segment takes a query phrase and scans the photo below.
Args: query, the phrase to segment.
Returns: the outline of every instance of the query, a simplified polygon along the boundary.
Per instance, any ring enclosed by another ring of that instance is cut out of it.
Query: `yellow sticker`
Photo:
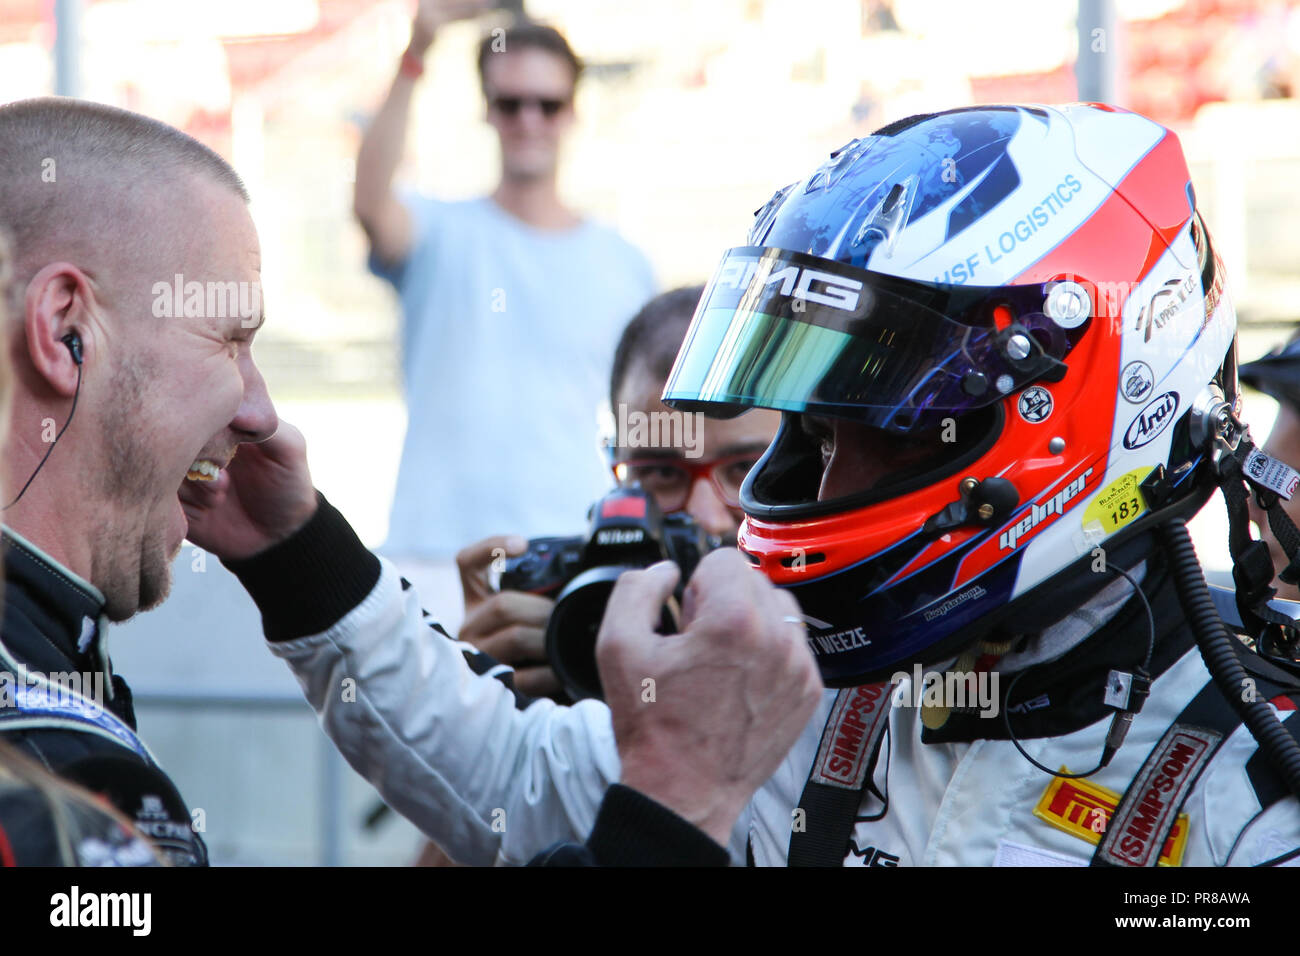
[[[1049,784],[1032,813],[1057,828],[1095,845],[1099,843],[1121,798],[1118,793],[1084,779],[1066,779],[1057,776]],[[1189,818],[1187,813],[1180,813],[1167,837],[1158,861],[1159,866],[1180,866],[1188,840]],[[1060,772],[1069,773],[1068,769],[1063,765]]]
[[[1125,473],[1102,489],[1097,496],[1085,509],[1081,520],[1085,528],[1094,521],[1100,524],[1108,535],[1139,517],[1146,509],[1139,486],[1152,469],[1148,467],[1142,467]]]

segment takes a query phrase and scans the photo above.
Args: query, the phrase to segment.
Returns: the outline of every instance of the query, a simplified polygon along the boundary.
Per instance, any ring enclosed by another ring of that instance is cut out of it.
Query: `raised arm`
[[[435,38],[438,28],[448,22],[473,16],[487,8],[486,0],[421,0],[413,23],[411,40],[383,104],[371,121],[363,138],[357,161],[353,209],[379,259],[389,265],[405,261],[412,247],[413,229],[410,213],[393,192],[393,177],[404,153],[412,95],[425,57]]]

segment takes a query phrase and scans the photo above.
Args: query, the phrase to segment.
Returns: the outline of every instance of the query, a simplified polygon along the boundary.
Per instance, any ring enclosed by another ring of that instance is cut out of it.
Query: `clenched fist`
[[[780,764],[815,711],[823,687],[796,601],[753,569],[737,550],[719,549],[703,558],[684,592],[680,634],[665,636],[654,632],[663,606],[674,590],[680,571],[669,561],[621,576],[613,590],[597,641],[597,660],[622,762],[622,783],[651,797],[725,845],[743,807]]]

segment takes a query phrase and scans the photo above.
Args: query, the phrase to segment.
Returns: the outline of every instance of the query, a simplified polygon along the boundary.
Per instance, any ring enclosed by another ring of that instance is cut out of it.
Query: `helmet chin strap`
[[[1259,655],[1293,674],[1300,675],[1297,651],[1300,641],[1294,620],[1267,606],[1276,591],[1271,586],[1274,569],[1265,543],[1249,537],[1248,489],[1252,489],[1289,561],[1278,576],[1286,583],[1300,583],[1300,532],[1279,503],[1300,488],[1300,472],[1256,449],[1247,430],[1218,386],[1212,384],[1196,399],[1189,424],[1189,438],[1208,453],[1213,471],[1227,503],[1236,600],[1244,630],[1254,639]],[[1238,639],[1231,635],[1214,606],[1182,517],[1178,517],[1170,478],[1159,466],[1142,485],[1154,512],[1170,506],[1168,514],[1157,527],[1169,557],[1175,585],[1206,666],[1216,686],[1258,742],[1260,750],[1295,795],[1300,798],[1300,747],[1265,701],[1246,699],[1241,690],[1247,675],[1239,658]],[[1149,666],[1154,643],[1154,619],[1146,596],[1127,570],[1108,564],[1108,568],[1128,578],[1147,611],[1152,629],[1146,662],[1134,671],[1126,702],[1113,719],[1099,765],[1083,774],[1057,774],[1028,755],[1012,733],[1005,705],[1003,712],[1012,744],[1036,767],[1054,776],[1087,777],[1111,762],[1150,686]],[[1008,701],[1021,672],[1006,690]]]
[[[1300,472],[1256,448],[1248,430],[1216,387],[1211,385],[1192,407],[1191,439],[1210,446],[1215,473],[1226,504],[1229,527],[1229,551],[1232,558],[1236,603],[1244,630],[1255,640],[1259,653],[1269,661],[1300,674],[1300,635],[1293,620],[1267,606],[1277,591],[1272,586],[1275,570],[1267,544],[1249,536],[1248,494],[1253,490],[1260,508],[1266,513],[1269,527],[1289,562],[1276,576],[1286,584],[1300,584],[1300,532],[1282,506],[1282,499],[1289,499],[1300,486]]]

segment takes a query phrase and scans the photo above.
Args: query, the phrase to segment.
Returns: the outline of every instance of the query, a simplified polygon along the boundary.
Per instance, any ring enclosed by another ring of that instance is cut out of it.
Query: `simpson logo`
[[[1156,860],[1157,841],[1169,828],[1169,824],[1222,739],[1222,735],[1209,729],[1176,724],[1170,728],[1142,767],[1106,830],[1099,852],[1102,859],[1117,866],[1151,866]]]
[[[1085,780],[1068,780],[1057,777],[1048,785],[1033,814],[1056,828],[1096,845],[1108,829],[1121,796],[1107,788]],[[1189,820],[1186,813],[1179,815],[1172,831],[1162,847],[1158,863],[1162,866],[1180,866],[1187,841]],[[1068,769],[1062,765],[1061,772],[1068,773]]]
[[[727,259],[720,268],[715,284],[738,290],[755,288],[755,283],[763,287],[779,283],[779,295],[803,300],[854,313],[858,309],[863,282],[810,268],[781,263],[769,258],[749,259],[736,257]],[[820,291],[814,290],[813,282],[818,283]]]
[[[882,683],[844,689],[838,694],[823,735],[810,782],[854,790],[861,788],[870,758],[888,721],[890,695],[887,684]]]
[[[1020,540],[1046,521],[1064,513],[1069,502],[1078,496],[1084,489],[1094,469],[1089,468],[1042,504],[1032,504],[1028,512],[1024,513],[1020,519],[1001,533],[999,540],[1000,550],[1015,550]]]
[[[1177,392],[1170,391],[1162,394],[1148,404],[1130,424],[1123,439],[1124,447],[1131,450],[1144,446],[1159,436],[1175,419],[1175,414],[1179,404],[1179,396]]]

